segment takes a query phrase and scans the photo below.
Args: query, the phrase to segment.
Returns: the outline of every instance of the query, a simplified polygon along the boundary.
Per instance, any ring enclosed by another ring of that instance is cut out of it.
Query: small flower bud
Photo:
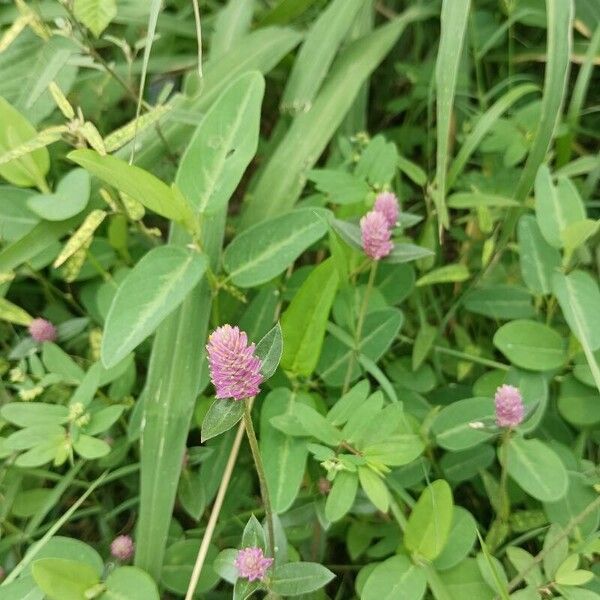
[[[111,555],[122,562],[126,562],[132,558],[134,553],[134,544],[130,536],[124,535],[120,535],[113,540],[110,547]]]
[[[48,320],[41,318],[35,318],[29,325],[28,329],[32,338],[37,342],[55,341],[57,337],[57,331],[54,325]]]

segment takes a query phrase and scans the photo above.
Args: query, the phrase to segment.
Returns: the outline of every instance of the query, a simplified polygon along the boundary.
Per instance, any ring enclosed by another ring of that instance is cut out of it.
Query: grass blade
[[[168,317],[158,329],[152,351],[145,392],[145,402],[141,440],[141,497],[135,564],[149,572],[155,579],[159,579],[187,436],[194,406],[200,383],[201,364],[203,359],[203,342],[206,338],[213,294],[205,276],[179,308]],[[225,129],[238,118],[237,110],[229,110],[231,96],[238,98],[238,104],[246,104],[248,97],[252,98],[253,111],[246,113],[245,129],[254,131],[254,151],[258,142],[258,125],[265,80],[259,74],[254,72],[240,76],[220,97],[197,130],[181,162],[176,181],[182,191],[197,208],[200,202],[199,191],[210,187],[208,181],[217,181],[226,174],[229,185],[239,181],[254,152],[246,154],[246,162],[236,162],[237,169],[235,173],[221,161],[212,161],[199,151],[205,141],[202,134],[212,119]],[[213,272],[218,269],[228,203],[219,202],[216,210],[207,211],[203,216],[201,238]],[[190,241],[189,235],[174,223],[171,230],[170,244],[185,245]],[[234,151],[240,139],[229,137],[226,149],[219,146],[213,150],[215,154]],[[208,170],[201,169],[204,160],[213,167]]]
[[[294,113],[308,111],[319,89],[340,46],[359,10],[364,3],[363,0],[334,0],[315,22],[308,33],[296,59],[285,89],[281,103],[281,111]]]
[[[226,55],[228,51],[235,47],[235,43],[248,32],[251,22],[254,9],[254,4],[253,0],[230,0],[227,4],[218,14],[215,21],[214,31],[211,39],[210,52],[211,59]]]
[[[437,143],[435,188],[433,192],[433,197],[437,210],[440,227],[446,228],[450,225],[446,203],[446,172],[449,159],[449,146],[451,131],[452,112],[460,62],[467,25],[470,6],[470,0],[444,0],[442,7],[441,20],[441,36],[435,72],[437,95]]]
[[[342,121],[365,80],[383,59],[409,24],[433,14],[431,10],[421,7],[412,7],[395,20],[377,29],[372,33],[357,40],[347,47],[334,64],[327,80],[309,112],[300,114],[295,117],[288,131],[271,157],[265,168],[261,172],[251,195],[247,200],[242,218],[242,226],[246,228],[265,219],[288,211],[295,203],[301,192],[307,172],[313,167]]]

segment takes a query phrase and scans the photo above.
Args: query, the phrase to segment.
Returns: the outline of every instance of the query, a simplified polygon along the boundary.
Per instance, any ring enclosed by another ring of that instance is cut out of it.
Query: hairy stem
[[[244,422],[248,439],[255,465],[259,481],[261,495],[265,511],[269,538],[269,551],[271,556],[275,559],[275,551],[274,530],[272,509],[266,479],[265,473],[252,420],[250,409],[251,405],[249,401],[245,401],[244,410]]]

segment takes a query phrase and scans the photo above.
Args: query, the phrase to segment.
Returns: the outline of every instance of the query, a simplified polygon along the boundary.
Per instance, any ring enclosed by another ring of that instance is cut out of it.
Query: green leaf
[[[334,260],[330,258],[316,267],[309,275],[295,295],[290,304],[281,317],[282,327],[285,345],[282,360],[282,367],[298,375],[309,377],[316,368],[320,355],[325,335],[327,322],[333,301],[337,290],[339,278]]]
[[[589,219],[584,219],[570,224],[561,232],[561,238],[564,248],[566,257],[571,255],[576,249],[585,244],[586,241],[596,234],[600,226],[600,222]]]
[[[29,402],[27,403],[18,402],[14,403],[6,403],[0,410],[0,414],[3,419],[20,427],[59,425],[65,423],[68,419],[68,410],[66,406],[36,402]]]
[[[329,411],[326,417],[329,422],[336,426],[344,425],[348,420],[363,403],[367,399],[370,389],[369,381],[365,379],[355,385],[345,394],[339,399]]]
[[[93,568],[86,564],[78,561],[56,558],[41,558],[32,563],[32,574],[37,584],[44,592],[49,600],[85,600],[85,592],[99,582],[99,576]]]
[[[566,469],[557,454],[547,445],[536,439],[527,440],[519,436],[515,436],[509,442],[507,452],[507,470],[510,477],[515,480],[522,489],[530,495],[543,502],[559,501],[566,493],[568,488],[568,479]]]
[[[547,580],[553,580],[557,570],[566,558],[569,550],[569,540],[562,527],[558,524],[552,523],[549,528],[544,539],[543,549],[544,553],[543,558],[543,564],[544,570]]]
[[[556,273],[553,279],[553,289],[570,329],[584,348],[594,351],[600,348],[600,314],[598,310],[600,303],[600,293],[597,282],[588,274],[582,271],[575,271],[568,275]]]
[[[72,444],[77,453],[85,459],[92,460],[105,456],[110,452],[111,448],[108,443],[103,440],[84,434],[80,434],[77,440]]]
[[[178,541],[171,545],[166,551],[160,579],[162,586],[168,590],[182,596],[186,593],[190,580],[194,564],[199,551],[200,539],[188,539]],[[202,570],[196,589],[196,594],[202,594],[214,587],[218,580],[218,576],[212,568],[207,568]],[[206,565],[211,565],[218,553],[217,548],[211,544],[206,555]]]
[[[188,146],[184,157],[191,155],[195,156],[196,169],[182,171],[177,184],[186,191],[186,196],[200,213],[220,211],[225,208],[230,197],[238,185],[246,168],[256,152],[258,143],[261,103],[264,91],[264,80],[260,73],[250,72],[233,83],[205,115]]]
[[[264,529],[254,515],[251,515],[243,531],[241,542],[241,547],[259,547],[264,550],[266,546],[266,538]]]
[[[383,260],[387,263],[394,264],[400,264],[422,259],[428,257],[433,256],[435,253],[427,248],[408,243],[395,243],[391,253]]]
[[[206,507],[205,486],[202,475],[200,471],[189,469],[183,469],[180,476],[178,490],[178,499],[184,509],[194,520],[199,521]]]
[[[46,424],[44,425],[37,425],[26,427],[9,435],[6,439],[5,444],[8,449],[19,451],[31,448],[44,442],[49,438],[66,437],[66,432],[62,426],[54,424]]]
[[[90,421],[85,427],[85,432],[90,435],[95,435],[103,432],[110,428],[121,416],[126,407],[125,405],[111,405],[92,413]]]
[[[235,45],[236,41],[246,35],[250,27],[254,10],[254,4],[245,0],[229,0],[225,7],[219,10],[214,22],[214,29],[212,33],[210,47],[210,57],[212,61],[217,57],[224,57]]]
[[[337,473],[325,504],[325,516],[331,522],[337,521],[344,517],[352,507],[358,488],[358,477],[356,473],[352,473],[348,471],[341,471]]]
[[[404,543],[408,550],[428,560],[433,560],[439,556],[445,546],[450,530],[452,522],[453,506],[452,492],[446,480],[435,480],[424,490],[412,511],[405,530]]]
[[[460,282],[464,281],[470,277],[469,269],[463,264],[455,264],[453,265],[448,265],[432,270],[418,279],[416,283],[417,287],[442,283]]]
[[[437,187],[433,194],[440,225],[446,228],[450,225],[446,206],[447,168],[449,160],[449,151],[453,108],[463,44],[465,39],[470,6],[470,0],[443,0],[440,20],[441,22],[441,33],[435,69],[435,79],[437,98],[437,142],[436,165],[436,181]]]
[[[304,404],[296,404],[293,413],[298,419],[303,428],[314,437],[326,444],[334,446],[338,444],[342,441],[342,437],[341,432],[330,423],[319,413],[313,408]]]
[[[243,232],[234,239],[224,252],[223,263],[233,283],[241,287],[251,287],[268,281],[282,272],[297,259],[299,255],[328,231],[322,215],[315,209],[300,209],[257,225]]]
[[[452,195],[448,200],[448,207],[456,209],[473,209],[483,207],[507,207],[518,206],[517,202],[511,198],[479,192],[460,192]]]
[[[494,345],[516,366],[535,371],[546,371],[560,368],[565,363],[566,357],[564,340],[556,331],[545,325],[531,320],[516,320],[502,326],[495,334],[493,340]]]
[[[65,445],[68,441],[63,433],[62,435],[49,438],[19,456],[15,462],[16,466],[24,468],[39,467],[55,459],[64,449]]]
[[[272,419],[281,416],[293,415],[295,405],[300,402],[306,403],[310,401],[310,397],[293,392],[287,388],[278,388],[270,392],[262,406],[260,422],[260,448],[273,510],[277,513],[283,513],[290,508],[297,496],[304,476],[307,455],[308,453],[305,440],[287,435],[276,429],[271,423]]]
[[[98,600],[159,600],[159,594],[155,583],[149,575],[140,569],[130,566],[121,566],[110,572],[104,583],[106,587],[106,591],[100,596]]]
[[[432,428],[437,444],[448,450],[459,451],[473,447],[489,439],[494,434],[469,426],[473,422],[489,422],[493,420],[495,412],[492,398],[476,397],[454,402],[440,411],[432,423]]]
[[[229,399],[216,399],[211,406],[203,420],[201,433],[202,441],[204,442],[228,430],[241,420],[244,412],[244,401],[240,401]]]
[[[175,187],[171,188],[153,175],[141,168],[127,163],[127,162],[110,155],[102,156],[92,150],[85,149],[71,151],[67,157],[106,183],[114,187],[159,215],[172,220],[190,225],[195,220],[190,207]]]
[[[405,556],[398,555],[392,557],[377,565],[367,579],[361,595],[361,600],[396,600],[400,597],[404,600],[421,600],[425,593],[427,582],[425,573],[422,569],[415,565]]]
[[[26,202],[30,210],[45,220],[54,221],[61,221],[72,217],[80,213],[87,205],[90,194],[90,176],[84,169],[71,169],[58,184],[54,194],[42,194],[30,196]]]
[[[314,182],[317,190],[327,195],[328,202],[341,205],[348,204],[353,204],[365,201],[371,191],[370,187],[362,178],[350,173],[338,170],[321,169],[319,170],[311,170],[308,175],[309,179]]]
[[[146,254],[127,275],[114,296],[106,321],[101,350],[102,361],[106,369],[115,366],[157,328],[164,319],[178,307],[203,276],[208,262],[205,256],[181,247],[168,245],[155,248]]]
[[[532,303],[532,296],[526,289],[512,285],[495,285],[475,289],[465,295],[463,302],[465,308],[471,312],[499,320],[517,319],[533,317],[535,313]]]
[[[542,234],[548,243],[555,248],[561,248],[563,244],[562,233],[570,224],[586,219],[585,208],[576,190],[568,179],[563,177],[559,178],[558,184],[554,185],[549,169],[546,165],[541,165],[535,179],[535,201],[536,218]]]
[[[33,319],[25,310],[2,297],[0,297],[0,319],[12,323],[25,326],[29,325]]]
[[[255,354],[261,361],[261,373],[264,379],[270,378],[275,372],[281,360],[283,349],[283,340],[281,327],[278,322],[256,345]]]
[[[97,39],[100,35],[117,15],[117,7],[116,0],[74,0],[73,9],[76,18],[92,32]]]
[[[549,245],[542,235],[534,217],[530,215],[523,215],[519,221],[518,228],[518,236],[521,273],[528,288],[535,294],[550,294],[552,285],[552,277],[560,266],[560,255],[558,250]]]
[[[307,562],[292,562],[277,567],[270,584],[270,588],[274,593],[286,596],[296,596],[313,592],[327,585],[335,576],[332,572],[320,564]]]
[[[48,172],[50,165],[49,155],[46,148],[39,148],[27,154],[0,165],[0,176],[15,185],[22,187],[30,187],[34,185],[41,189],[46,189],[44,177]],[[36,137],[37,133],[35,129],[22,114],[8,103],[4,98],[0,97],[0,156]]]
[[[427,357],[438,335],[438,329],[435,327],[430,325],[426,322],[424,322],[419,329],[414,343],[412,357],[412,365],[413,371],[418,369]]]
[[[384,513],[388,512],[390,498],[388,490],[382,478],[378,475],[369,467],[358,467],[358,474],[361,487],[369,499],[378,510]]]
[[[469,511],[459,506],[455,506],[453,511],[451,528],[448,537],[447,541],[442,551],[437,557],[434,562],[435,568],[439,571],[450,569],[456,566],[469,555],[474,545],[476,538],[477,522]]]

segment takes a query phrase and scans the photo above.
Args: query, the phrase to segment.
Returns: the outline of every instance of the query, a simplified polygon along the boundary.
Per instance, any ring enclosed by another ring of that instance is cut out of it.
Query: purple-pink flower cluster
[[[506,384],[497,388],[495,395],[495,412],[496,424],[500,427],[515,427],[522,423],[525,411],[520,390],[516,387]]]
[[[273,563],[273,558],[265,557],[262,549],[258,547],[248,547],[238,551],[235,559],[234,564],[238,571],[239,577],[247,579],[249,581],[262,580],[265,578],[267,571]]]
[[[57,338],[57,328],[49,321],[42,318],[37,318],[32,320],[28,327],[29,332],[33,340],[37,342],[55,341]]]
[[[263,378],[261,371],[261,361],[255,354],[255,343],[249,344],[247,334],[238,328],[227,324],[214,330],[208,340],[207,349],[211,380],[216,390],[216,398],[223,399],[230,398],[241,400],[252,397],[258,394]]]
[[[397,224],[399,213],[399,207],[397,199],[393,193],[387,192],[383,192],[378,195],[374,205],[374,209],[363,216],[360,222],[362,246],[366,254],[371,258],[375,260],[379,260],[389,255],[393,249],[393,243],[391,239],[392,230]]]

